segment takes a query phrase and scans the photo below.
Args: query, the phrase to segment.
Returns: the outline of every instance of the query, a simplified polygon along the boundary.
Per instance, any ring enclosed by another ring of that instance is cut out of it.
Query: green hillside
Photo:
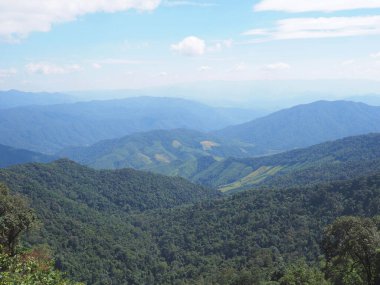
[[[61,160],[50,164],[27,164],[0,170],[0,180],[10,187],[13,192],[20,193],[28,198],[42,224],[41,232],[27,238],[30,244],[48,244],[56,254],[56,264],[57,268],[69,273],[73,278],[79,281],[84,280],[90,284],[109,284],[113,281],[117,284],[139,284],[148,277],[143,271],[151,267],[152,272],[159,262],[150,257],[155,255],[157,250],[155,244],[151,242],[151,237],[130,222],[128,217],[133,213],[160,208],[167,208],[211,198],[218,197],[218,193],[192,184],[181,178],[171,178],[128,169],[115,171],[96,171],[65,160]]]
[[[165,177],[131,170],[109,171],[96,171],[64,160],[49,164],[31,164],[13,167],[0,171],[0,180],[9,185],[13,192],[21,193],[28,198],[42,223],[42,229],[37,233],[28,235],[26,242],[31,245],[44,243],[50,245],[55,253],[56,267],[66,272],[73,280],[84,281],[90,284],[275,284],[284,276],[287,266],[302,257],[312,264],[317,264],[321,253],[320,244],[324,227],[339,217],[349,215],[373,217],[380,214],[380,174],[347,181],[318,185],[311,187],[278,188],[249,191],[222,199],[213,199],[219,197],[215,192],[198,187],[182,179]],[[194,201],[195,205],[182,205]]]
[[[183,129],[175,130],[160,130],[134,134],[118,139],[103,141],[95,144],[89,147],[73,148],[69,148],[57,153],[57,155],[70,158],[80,163],[95,168],[102,169],[117,169],[129,167],[146,170],[171,175],[176,175],[186,177],[194,175],[202,169],[204,163],[208,164],[226,157],[245,157],[251,151],[252,147],[247,144],[229,143],[207,134],[196,131]]]
[[[230,158],[219,162],[215,162],[199,173],[191,178],[195,182],[219,188],[223,192],[233,191],[257,187],[261,185],[274,186],[287,186],[313,184],[326,181],[343,180],[353,178],[362,175],[370,174],[380,170],[380,134],[371,134],[367,135],[350,137],[335,141],[324,143],[303,149],[296,150],[270,156],[255,158],[240,159]]]

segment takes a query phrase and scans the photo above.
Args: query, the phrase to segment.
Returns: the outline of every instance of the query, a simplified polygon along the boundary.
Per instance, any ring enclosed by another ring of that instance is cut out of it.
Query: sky
[[[57,91],[147,88],[204,81],[290,80],[343,79],[380,80],[380,0],[211,0],[25,0],[0,0],[0,90],[15,89],[34,91]]]

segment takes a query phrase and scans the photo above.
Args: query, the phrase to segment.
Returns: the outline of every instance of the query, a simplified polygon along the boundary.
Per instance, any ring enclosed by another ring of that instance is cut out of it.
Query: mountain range
[[[70,146],[83,146],[95,143],[101,140],[116,138],[132,133],[160,129],[186,128],[207,131],[249,120],[255,117],[252,111],[211,107],[194,102],[180,99],[145,97],[118,100],[83,102],[68,104],[62,104],[47,106],[29,106],[0,110],[0,143],[6,145],[50,154]]]
[[[245,160],[239,160],[231,158],[248,158],[269,155],[307,147],[319,143],[372,132],[380,132],[380,107],[374,107],[359,103],[340,101],[329,102],[322,101],[299,106],[277,112],[241,125],[237,125],[213,132],[201,132],[182,129],[145,132],[130,135],[122,138],[98,142],[92,146],[75,148],[66,148],[55,155],[69,158],[86,165],[96,168],[116,169],[127,167],[151,171],[168,175],[176,175],[189,178],[196,182],[205,183],[214,187],[229,184],[252,174],[256,178],[279,170],[276,156],[254,160],[267,162],[260,166],[267,168],[254,169],[250,166],[240,170],[242,176],[234,180],[228,178],[236,170],[238,165],[245,165]],[[208,176],[220,177],[218,183],[210,183]],[[329,152],[322,152],[326,157]],[[315,151],[311,149],[313,156]]]

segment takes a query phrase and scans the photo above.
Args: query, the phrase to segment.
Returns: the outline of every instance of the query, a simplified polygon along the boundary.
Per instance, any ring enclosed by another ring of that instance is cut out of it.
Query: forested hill
[[[337,217],[345,215],[372,216],[380,214],[380,175],[367,176],[353,180],[319,185],[312,187],[301,187],[286,189],[256,189],[222,199],[201,199],[218,197],[214,192],[200,188],[181,179],[176,180],[129,170],[115,171],[95,171],[68,161],[59,161],[48,165],[34,164],[14,167],[0,171],[0,179],[10,186],[13,192],[22,193],[29,199],[43,225],[39,234],[28,236],[27,241],[32,244],[48,243],[55,253],[57,268],[66,271],[72,279],[96,285],[119,284],[259,284],[270,281],[277,285],[287,265],[304,256],[308,261],[317,263],[320,252],[319,246],[323,228]],[[185,200],[181,197],[188,190],[199,194]],[[199,201],[194,205],[171,207],[188,201]],[[150,195],[164,192],[165,201],[161,201],[161,195]],[[179,192],[170,189],[173,184],[179,187]],[[133,191],[139,191],[141,199],[134,196]]]
[[[89,284],[141,284],[142,278],[146,278],[147,268],[154,271],[159,262],[153,257],[157,255],[157,246],[152,242],[148,233],[143,232],[130,221],[131,214],[158,208],[169,208],[193,202],[219,197],[218,192],[197,186],[181,178],[172,178],[128,169],[113,171],[96,171],[67,160],[61,160],[48,164],[29,164],[16,166],[0,170],[0,181],[9,186],[12,192],[21,194],[30,200],[31,207],[34,208],[42,225],[40,232],[28,237],[28,242],[32,244],[49,244],[55,254],[57,268],[62,269],[75,279],[79,281],[85,281]]]
[[[369,106],[365,104],[346,101],[320,101],[309,104],[296,106],[289,109],[282,110],[264,117],[239,125],[229,127],[213,133],[225,139],[238,140],[256,145],[256,154],[259,155],[290,150],[297,148],[309,146],[330,140],[339,139],[344,137],[364,134],[380,131],[380,107]]]
[[[296,150],[265,157],[241,159],[231,158],[224,161],[214,163],[198,174],[192,177],[192,180],[202,184],[218,187],[223,191],[233,191],[239,189],[248,189],[259,185],[276,186],[284,186],[301,185],[331,181],[348,179],[364,175],[373,173],[380,170],[380,134],[370,134],[368,135],[350,137],[313,146],[303,149]]]
[[[318,263],[323,229],[339,216],[367,216],[372,217],[380,214],[380,174],[352,180],[319,185],[312,187],[302,187],[286,189],[268,189],[244,192],[223,200],[200,203],[192,207],[162,211],[140,217],[140,223],[145,225],[144,230],[152,233],[157,244],[163,245],[162,253],[168,265],[167,271],[176,279],[194,279],[186,284],[280,284],[274,281],[281,277],[281,271],[296,259],[303,258]],[[306,284],[304,283],[289,283],[293,284]]]
[[[62,159],[48,164],[27,164],[15,166],[6,169],[0,170],[0,179],[13,189],[15,185],[22,194],[35,195],[41,191],[49,196],[53,194],[63,199],[73,199],[97,210],[106,211],[120,210],[129,211],[142,211],[151,209],[173,207],[187,203],[197,202],[203,199],[217,197],[217,192],[191,183],[180,177],[169,177],[130,169],[114,170],[94,170],[66,159]]]
[[[57,153],[57,155],[70,158],[82,164],[101,169],[116,169],[130,167],[137,169],[142,169],[170,175],[176,175],[188,177],[200,171],[199,159],[214,161],[227,157],[246,157],[253,147],[246,144],[242,144],[221,140],[214,136],[194,130],[180,129],[173,130],[159,130],[134,134],[117,139],[102,141],[91,146],[85,147],[69,148]]]
[[[2,145],[0,145],[0,167],[5,167],[10,166],[15,164],[19,164],[31,162],[50,162],[56,159],[57,159],[57,157],[46,155],[39,153],[21,149],[16,149],[8,146]]]

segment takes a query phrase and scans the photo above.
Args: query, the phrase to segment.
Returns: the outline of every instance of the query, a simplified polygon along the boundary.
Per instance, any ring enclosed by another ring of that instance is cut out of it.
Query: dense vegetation
[[[326,141],[337,139],[349,136],[364,134],[380,131],[380,107],[369,106],[362,103],[357,103],[346,101],[321,101],[309,104],[297,106],[277,112],[250,122],[235,126],[228,127],[214,133],[222,138],[232,140],[237,140],[255,145],[257,155],[283,151],[312,145]]]
[[[56,266],[68,273],[79,281],[85,280],[90,284],[109,284],[113,282],[117,284],[142,284],[141,281],[151,277],[146,269],[155,270],[158,265],[156,244],[152,243],[149,234],[132,225],[129,220],[129,216],[134,213],[157,208],[167,208],[208,198],[218,197],[218,193],[192,184],[181,178],[171,178],[127,169],[115,171],[96,171],[65,160],[61,160],[50,164],[32,164],[16,166],[0,171],[0,180],[6,183],[14,192],[22,194],[30,199],[31,203],[43,225],[39,233],[28,236],[28,243],[33,244],[48,244],[55,252]]]
[[[20,284],[27,285],[69,285],[74,283],[64,279],[62,274],[54,269],[52,259],[51,259],[47,248],[39,247],[27,250],[21,248],[20,243],[20,238],[22,234],[31,229],[36,222],[36,216],[33,211],[29,208],[25,200],[19,196],[10,195],[8,189],[2,184],[0,184],[0,285]]]
[[[380,171],[380,134],[370,134],[368,135],[350,137],[335,141],[324,143],[307,148],[287,152],[270,156],[255,158],[240,159],[232,158],[222,161],[213,163],[197,174],[190,178],[194,181],[202,184],[220,188],[223,191],[234,191],[261,186],[289,186],[313,184],[329,181],[344,180],[360,176],[378,172]]]
[[[126,99],[103,101],[96,101],[45,106],[27,106],[4,110],[0,110],[0,143],[14,147],[46,153],[53,153],[65,147],[76,146],[83,146],[95,143],[101,140],[121,137],[132,133],[160,129],[188,128],[206,131],[220,128],[248,120],[252,118],[249,111],[238,113],[234,110],[213,108],[196,102],[172,98],[139,97]]]
[[[15,164],[19,164],[31,162],[50,162],[57,158],[56,157],[30,151],[27,150],[17,149],[10,147],[2,145],[0,145],[0,168],[10,166]]]
[[[56,267],[65,271],[75,280],[96,284],[282,284],[294,285],[289,280],[309,277],[320,283],[328,267],[319,266],[320,257],[324,252],[320,247],[324,228],[338,217],[350,215],[371,217],[380,214],[380,175],[367,176],[353,180],[318,185],[310,187],[295,187],[287,189],[257,189],[221,199],[212,191],[193,185],[180,178],[170,178],[131,170],[97,171],[63,160],[48,165],[34,164],[18,166],[0,171],[0,181],[6,182],[14,192],[21,193],[29,198],[42,224],[41,230],[34,234],[29,234],[26,240],[27,244],[48,244],[55,253]],[[328,262],[333,261],[335,256],[328,256]],[[193,201],[195,205],[183,205]],[[333,283],[347,285],[350,283]]]

